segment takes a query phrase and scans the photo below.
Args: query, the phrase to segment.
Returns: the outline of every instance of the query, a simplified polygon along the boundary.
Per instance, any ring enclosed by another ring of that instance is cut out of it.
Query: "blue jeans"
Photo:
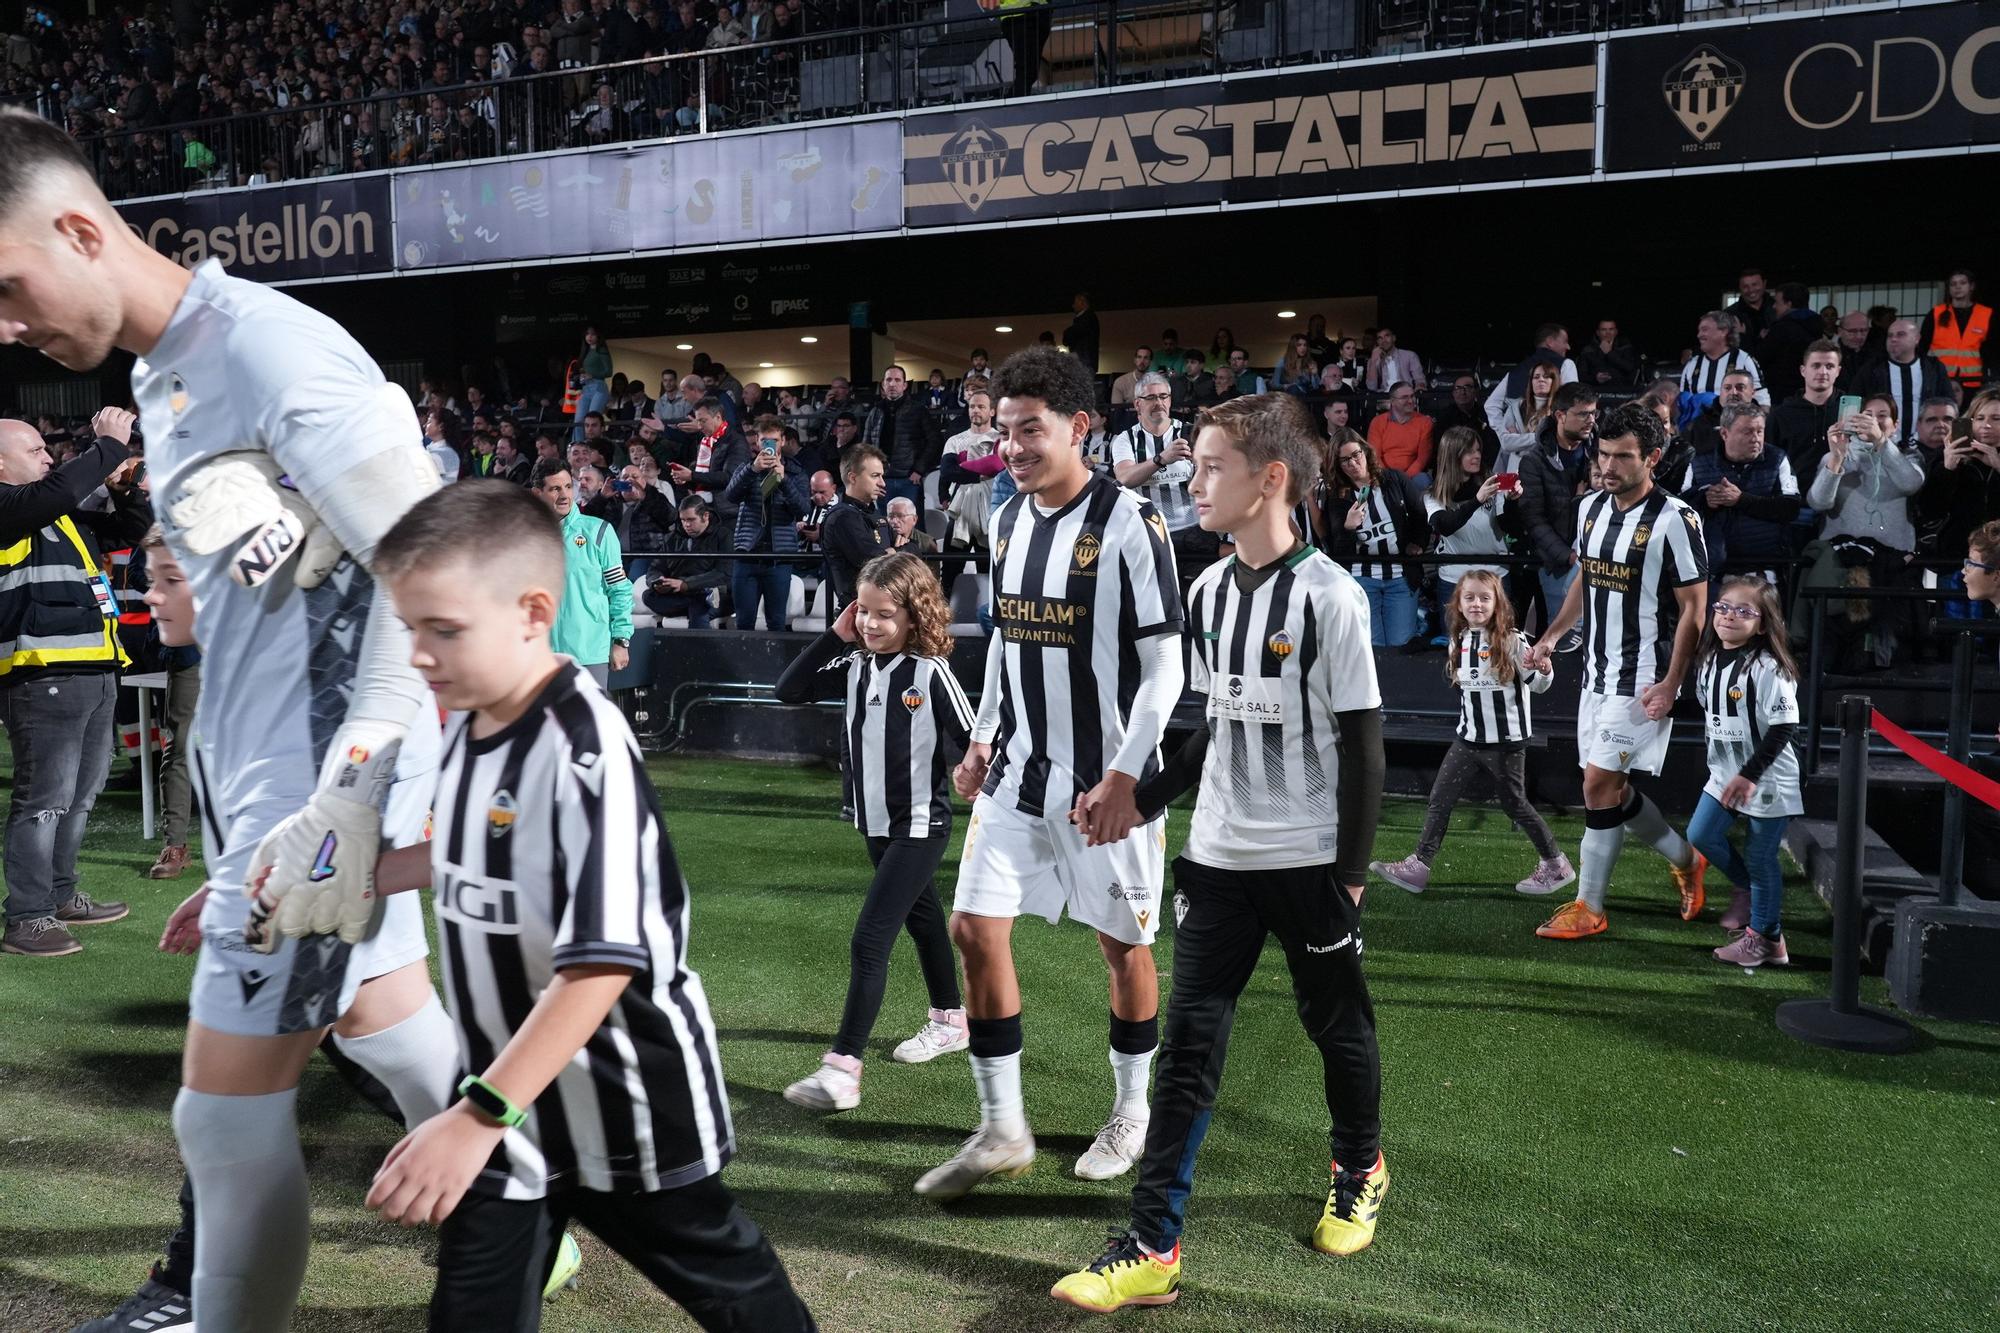
[[[1356,576],[1367,597],[1371,615],[1372,643],[1376,646],[1401,647],[1417,633],[1417,611],[1415,593],[1406,580],[1400,577],[1386,579]]]
[[[755,628],[759,598],[763,599],[766,624],[770,630],[783,632],[789,629],[789,593],[793,572],[789,565],[773,562],[736,561],[732,573],[732,590],[736,628],[746,630]]]
[[[1716,798],[1704,792],[1686,832],[1689,840],[1711,865],[1723,872],[1733,887],[1749,889],[1751,896],[1750,927],[1766,938],[1776,938],[1781,930],[1782,874],[1779,851],[1790,816],[1760,817],[1744,815],[1726,808]],[[1739,854],[1727,835],[1739,819],[1747,825],[1743,854]]]
[[[1545,601],[1547,614],[1551,621],[1559,614],[1570,586],[1580,574],[1580,566],[1574,565],[1560,575],[1552,575],[1545,569],[1537,570]]]
[[[77,894],[77,863],[88,817],[105,783],[112,761],[117,675],[105,673],[39,674],[0,688],[0,723],[5,726],[13,753],[12,801],[5,828],[4,857],[5,918],[8,924],[50,915]]]
[[[575,424],[571,441],[581,441],[584,437],[584,418],[591,411],[603,411],[608,401],[608,386],[605,380],[594,378],[584,378],[574,414]]]

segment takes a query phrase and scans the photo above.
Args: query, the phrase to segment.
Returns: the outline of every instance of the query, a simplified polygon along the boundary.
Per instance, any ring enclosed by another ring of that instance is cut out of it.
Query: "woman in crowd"
[[[1522,533],[1518,510],[1508,503],[1519,491],[1518,474],[1512,474],[1511,484],[1502,486],[1499,472],[1487,477],[1482,471],[1482,440],[1476,431],[1463,425],[1449,428],[1441,439],[1433,484],[1424,499],[1427,518],[1440,554],[1476,556],[1506,554],[1508,536]],[[1438,606],[1450,605],[1454,586],[1471,570],[1482,570],[1505,579],[1505,566],[1473,564],[1444,565],[1438,569]]]
[[[859,1105],[863,1054],[882,1005],[889,954],[898,932],[909,930],[930,999],[928,1022],[891,1053],[897,1062],[921,1063],[970,1045],[948,929],[934,880],[951,834],[950,769],[969,740],[974,713],[949,667],[949,613],[935,572],[915,556],[893,552],[870,560],[858,573],[855,600],[779,677],[777,697],[792,705],[844,694],[846,739],[842,754],[846,795],[876,871],[851,937],[849,987],[837,1037],[816,1071],[785,1089],[786,1100],[809,1109],[838,1111]]]
[[[1227,326],[1217,326],[1209,347],[1208,364],[1212,367],[1227,366],[1230,352],[1237,346],[1231,329]]]
[[[1351,389],[1358,389],[1362,384],[1366,366],[1365,359],[1360,356],[1358,340],[1350,336],[1343,336],[1339,341],[1335,358],[1330,364],[1337,369],[1342,381]]]
[[[1418,618],[1414,582],[1417,570],[1396,557],[1422,553],[1428,533],[1422,497],[1403,473],[1381,465],[1369,443],[1357,433],[1346,429],[1331,441],[1336,474],[1327,502],[1328,553],[1346,564],[1367,595],[1371,613],[1372,641],[1376,646],[1403,647],[1416,635]]]
[[[1275,369],[1271,388],[1275,391],[1284,391],[1302,395],[1312,394],[1318,387],[1318,368],[1310,354],[1308,338],[1304,333],[1296,333],[1288,340],[1286,353]]]
[[[1804,577],[1807,585],[1892,586],[1907,580],[1906,563],[1916,544],[1908,500],[1922,489],[1925,476],[1915,448],[1902,448],[1895,401],[1885,392],[1864,398],[1861,411],[1834,424],[1827,433],[1828,450],[1815,468],[1805,496],[1809,507],[1824,517],[1819,536],[1803,552],[1812,562]],[[1836,601],[1826,608],[1826,625],[1834,642],[1835,670],[1891,666],[1905,618],[1898,603],[1856,599],[1847,607]],[[1805,599],[1800,599],[1799,610],[1810,612]],[[1861,654],[1864,635],[1868,640],[1866,655]]]
[[[1548,363],[1538,363],[1530,369],[1526,390],[1519,400],[1506,400],[1498,436],[1501,443],[1495,470],[1504,473],[1515,472],[1521,455],[1535,447],[1541,428],[1552,412],[1553,397],[1560,386],[1559,367]]]
[[[1694,695],[1705,714],[1709,778],[1688,828],[1688,838],[1706,860],[1732,883],[1732,904],[1720,922],[1733,938],[1713,953],[1718,960],[1748,968],[1790,963],[1780,920],[1784,877],[1778,854],[1789,819],[1803,813],[1799,759],[1791,743],[1799,723],[1798,672],[1789,651],[1780,601],[1773,586],[1752,575],[1725,580],[1697,650]],[[1742,854],[1731,843],[1728,833],[1741,820],[1747,827]]]
[[[579,392],[574,415],[575,424],[573,439],[582,440],[584,419],[590,412],[603,410],[609,398],[609,381],[612,375],[612,359],[595,326],[587,326],[584,330],[574,373],[580,378]]]
[[[1553,674],[1535,670],[1528,664],[1529,639],[1516,628],[1502,578],[1490,569],[1473,569],[1457,582],[1445,606],[1449,642],[1445,670],[1447,680],[1460,690],[1460,712],[1456,735],[1438,771],[1422,831],[1413,854],[1396,863],[1371,862],[1371,869],[1389,882],[1416,894],[1425,890],[1465,783],[1482,769],[1494,780],[1501,808],[1528,837],[1541,859],[1535,872],[1515,885],[1516,892],[1535,895],[1549,894],[1575,880],[1575,871],[1525,793],[1525,747],[1532,734],[1530,694],[1547,691]]]

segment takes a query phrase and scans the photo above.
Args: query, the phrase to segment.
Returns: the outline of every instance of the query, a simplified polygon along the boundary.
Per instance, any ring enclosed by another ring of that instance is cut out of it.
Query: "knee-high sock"
[[[1626,825],[1632,832],[1657,850],[1677,868],[1684,869],[1692,864],[1694,854],[1690,845],[1682,835],[1671,828],[1664,815],[1650,799],[1635,789],[1628,788],[1624,811]]]
[[[296,1090],[257,1096],[220,1096],[182,1089],[172,1113],[182,1155],[194,1187],[198,1218],[193,1295],[203,1329],[219,1333],[284,1333],[289,1328],[305,1273],[309,1236],[309,1205],[306,1173],[295,1121]]]
[[[1020,1064],[1023,1041],[1019,1013],[1000,1019],[969,1018],[970,1057],[980,1097],[982,1124],[1006,1140],[1017,1139],[1027,1133],[1020,1079]]]
[[[1117,1092],[1112,1114],[1143,1122],[1150,1119],[1148,1084],[1153,1059],[1159,1044],[1157,1015],[1141,1020],[1124,1020],[1113,1013],[1110,1018],[1110,1044],[1109,1059],[1114,1071]]]
[[[357,1037],[333,1037],[341,1052],[386,1086],[395,1098],[407,1128],[414,1128],[449,1105],[453,1091],[452,1076],[460,1060],[456,1028],[433,992],[424,1007],[391,1028]]]
[[[1595,911],[1602,912],[1606,889],[1624,840],[1625,813],[1621,806],[1604,809],[1585,809],[1586,830],[1581,841],[1578,888],[1578,899]]]

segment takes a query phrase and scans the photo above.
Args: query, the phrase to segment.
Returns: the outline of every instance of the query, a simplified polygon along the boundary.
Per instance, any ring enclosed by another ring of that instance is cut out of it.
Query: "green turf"
[[[1121,1323],[1161,1330],[1978,1329],[2000,1327],[2000,1033],[1931,1023],[1916,1054],[1876,1060],[1804,1049],[1773,1029],[1776,1004],[1825,989],[1826,918],[1803,888],[1789,897],[1794,970],[1749,975],[1711,961],[1718,928],[1678,922],[1657,857],[1628,852],[1612,894],[1612,935],[1574,946],[1538,941],[1530,932],[1545,906],[1503,888],[1532,867],[1532,851],[1496,812],[1465,811],[1427,895],[1372,890],[1366,948],[1384,1055],[1386,1152],[1394,1180],[1374,1249],[1341,1262],[1305,1246],[1324,1188],[1325,1140],[1317,1056],[1297,1029],[1281,959],[1269,951],[1240,1007],[1228,1075],[1190,1209],[1185,1296],[1172,1309],[1126,1312]],[[859,1111],[823,1120],[786,1105],[778,1092],[817,1063],[844,993],[848,931],[868,867],[857,836],[833,817],[838,785],[828,772],[740,762],[672,760],[655,769],[695,899],[692,952],[717,1012],[742,1153],[726,1176],[777,1244],[828,1330],[1042,1329],[1088,1322],[1043,1294],[1124,1219],[1125,1184],[1085,1185],[1064,1175],[1109,1105],[1103,970],[1087,931],[1028,920],[1016,934],[1026,1005],[1025,1094],[1044,1153],[1034,1174],[943,1210],[911,1196],[912,1180],[949,1153],[977,1116],[963,1056],[905,1069],[885,1057],[922,1018],[923,997],[908,944],[900,944]],[[63,1329],[128,1292],[173,1221],[178,1170],[169,1123],[188,964],[151,951],[168,910],[197,880],[151,885],[133,797],[110,795],[94,820],[85,859],[88,890],[134,901],[131,920],[91,931],[82,957],[44,962],[0,957],[0,1331]],[[316,1064],[301,1103],[316,1198],[315,1248],[299,1330],[419,1330],[428,1287],[427,1239],[377,1224],[360,1205],[368,1175],[396,1134]],[[582,1287],[556,1301],[543,1327],[565,1333],[689,1326],[602,1247],[587,1239]],[[1387,812],[1378,854],[1406,853],[1422,806],[1398,801]],[[1171,932],[1156,951],[1170,985]]]

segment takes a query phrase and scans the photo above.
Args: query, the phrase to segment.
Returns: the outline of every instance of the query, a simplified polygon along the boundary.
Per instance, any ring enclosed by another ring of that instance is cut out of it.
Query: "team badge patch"
[[[1079,570],[1089,569],[1098,559],[1101,553],[1100,543],[1095,534],[1086,532],[1079,537],[1074,547],[1074,558],[1076,566]]]
[[[498,838],[508,833],[517,819],[518,809],[516,802],[509,792],[503,789],[495,792],[490,802],[487,816],[490,837]]]
[[[169,409],[176,415],[185,412],[190,403],[190,394],[182,377],[177,373],[171,373],[169,383]]]
[[[586,546],[586,537],[579,533],[573,540],[576,546],[581,547]]]
[[[1731,687],[1727,692],[1728,698],[1733,702],[1740,702],[1744,696],[1743,690],[1739,687]]]
[[[1272,635],[1267,642],[1268,649],[1275,656],[1281,659],[1289,657],[1294,650],[1294,641],[1288,632],[1281,630]]]
[[[1189,907],[1188,901],[1185,894],[1177,891],[1174,897],[1174,911],[1177,928],[1184,923]]]
[[[1631,544],[1633,549],[1640,549],[1647,545],[1651,534],[1651,524],[1641,524],[1634,531]]]
[[[422,840],[427,841],[433,840],[435,832],[435,816],[434,811],[427,811],[422,829]]]
[[[926,700],[924,692],[919,688],[912,686],[904,691],[901,697],[901,701],[904,707],[913,715],[922,709]]]
[[[365,747],[356,745],[351,747],[347,753],[347,759],[350,764],[358,765],[366,763],[370,756],[370,751]]]

